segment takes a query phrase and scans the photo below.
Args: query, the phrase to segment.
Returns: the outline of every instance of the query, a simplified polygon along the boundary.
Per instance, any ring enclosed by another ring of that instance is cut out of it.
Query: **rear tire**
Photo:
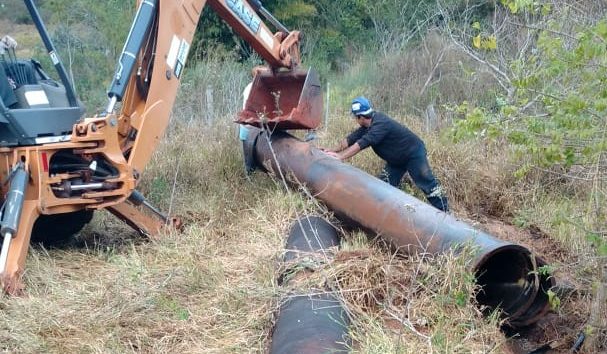
[[[40,215],[34,224],[31,237],[31,242],[36,243],[41,243],[45,246],[51,246],[66,242],[70,238],[81,230],[85,225],[91,221],[93,214],[93,210],[79,210],[79,211],[67,213],[50,215]]]

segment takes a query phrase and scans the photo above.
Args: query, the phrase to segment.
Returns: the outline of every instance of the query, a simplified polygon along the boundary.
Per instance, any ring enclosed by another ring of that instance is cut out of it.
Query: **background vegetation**
[[[276,0],[264,2],[288,27],[304,32],[304,63],[318,69],[329,92],[327,123],[319,132],[319,145],[331,145],[353,128],[347,111],[351,98],[364,93],[378,108],[401,120],[421,135],[428,145],[431,163],[448,192],[455,215],[502,237],[520,242],[545,255],[556,277],[576,290],[554,301],[555,316],[540,329],[545,337],[535,337],[533,330],[516,334],[510,341],[494,318],[482,318],[474,306],[460,301],[475,292],[462,259],[447,255],[432,259],[396,259],[380,246],[369,242],[360,234],[346,232],[343,257],[355,281],[341,288],[344,301],[355,320],[351,334],[356,341],[355,352],[476,352],[529,350],[554,339],[559,350],[568,351],[580,331],[588,334],[585,351],[606,350],[605,298],[607,243],[607,84],[607,5],[598,1],[530,0],[426,0],[415,2],[394,0]],[[327,212],[305,197],[284,190],[265,175],[244,176],[232,118],[240,106],[240,92],[248,81],[249,69],[260,60],[207,8],[197,31],[189,66],[167,135],[145,174],[143,190],[160,208],[185,217],[187,228],[183,234],[170,234],[160,240],[144,242],[101,213],[67,250],[36,249],[28,262],[28,299],[0,299],[0,349],[23,352],[55,351],[260,352],[266,347],[274,310],[283,291],[276,285],[277,263],[288,224],[302,211]],[[113,66],[129,26],[134,4],[122,1],[46,0],[38,2],[79,94],[92,112],[103,105]],[[395,276],[418,285],[420,277],[435,285],[430,290],[405,292],[408,303],[406,321],[389,313],[405,309],[380,303],[363,307],[373,293],[355,289],[379,289]],[[0,1],[0,19],[5,33],[28,24],[22,8],[13,1]],[[358,155],[351,163],[373,174],[382,164],[369,152]],[[35,48],[30,52],[44,58],[25,30],[16,39]],[[215,110],[209,118],[206,91],[211,88]]]

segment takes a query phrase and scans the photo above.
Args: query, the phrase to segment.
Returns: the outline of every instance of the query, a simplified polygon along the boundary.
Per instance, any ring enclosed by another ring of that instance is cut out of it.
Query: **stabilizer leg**
[[[107,210],[141,234],[152,238],[156,237],[164,225],[163,221],[144,214],[134,206],[126,202],[121,203],[107,208]]]
[[[160,232],[163,228],[170,227],[177,229],[181,229],[181,221],[176,218],[167,218],[161,214],[146,201],[139,192],[136,192],[140,199],[135,200],[136,204],[144,206],[152,211],[153,216],[139,209],[137,206],[126,201],[114,206],[109,207],[107,208],[111,213],[137,231],[141,234],[153,238],[157,238]],[[133,200],[134,198],[129,199]]]
[[[7,260],[4,272],[0,276],[0,282],[4,291],[11,295],[17,295],[21,294],[24,288],[21,278],[25,267],[25,263],[27,255],[29,249],[31,233],[34,223],[40,214],[38,212],[36,200],[24,200],[18,229],[11,242],[9,247]]]

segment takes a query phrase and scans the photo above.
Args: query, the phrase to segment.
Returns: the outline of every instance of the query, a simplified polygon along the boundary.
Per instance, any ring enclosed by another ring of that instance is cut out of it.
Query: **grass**
[[[15,39],[18,43],[18,47],[16,49],[16,53],[18,57],[31,57],[33,54],[35,46],[39,44],[40,42],[38,34],[32,25],[22,24],[17,24],[5,19],[0,19],[0,38],[5,35],[9,35]]]
[[[430,258],[418,256],[403,258],[367,246],[359,251],[344,251],[338,255],[327,279],[333,279],[354,319],[352,336],[359,347],[354,352],[375,353],[382,347],[390,353],[441,352],[449,353],[460,352],[487,352],[501,345],[496,339],[500,337],[496,319],[485,319],[475,307],[470,305],[468,299],[476,291],[474,282],[464,261],[467,257],[455,257],[451,254]]]
[[[238,144],[233,143],[235,137],[222,121],[210,126],[184,123],[177,118],[145,173],[144,192],[154,189],[154,180],[165,179],[169,187],[177,177],[177,188],[163,187],[157,191],[160,206],[166,211],[172,198],[174,214],[184,216],[186,227],[184,233],[168,233],[155,242],[143,239],[105,213],[99,213],[68,249],[47,250],[37,247],[30,252],[25,276],[27,295],[22,298],[0,298],[0,349],[11,352],[183,352],[233,353],[264,352],[282,291],[276,284],[284,240],[289,224],[300,214],[319,210],[315,203],[273,181],[264,174],[256,173],[248,180],[242,171]],[[354,352],[369,353],[385,348],[390,352],[413,350],[464,351],[475,348],[493,348],[496,344],[497,325],[485,319],[466,300],[473,290],[473,283],[456,281],[467,272],[460,259],[449,255],[430,260],[396,258],[380,245],[371,244],[361,233],[348,234],[347,240],[335,263],[325,270],[355,319],[351,334],[356,341]],[[451,278],[442,274],[448,269],[455,272]],[[423,337],[408,329],[409,322]],[[484,335],[469,336],[471,329]],[[189,141],[206,141],[199,146]],[[457,324],[458,331],[446,330]],[[404,316],[406,308],[412,315]]]
[[[68,248],[46,250],[36,246],[30,251],[25,276],[27,295],[19,298],[0,297],[0,351],[30,353],[98,352],[107,353],[141,352],[194,353],[265,353],[280,299],[288,290],[277,285],[286,232],[294,219],[306,213],[332,215],[301,193],[284,190],[282,184],[259,172],[245,177],[234,125],[230,120],[240,105],[240,91],[248,81],[245,65],[233,64],[222,66],[212,61],[192,69],[181,90],[169,129],[144,173],[141,189],[160,208],[184,219],[184,233],[167,232],[157,240],[145,240],[104,212],[97,213],[93,223],[85,228]],[[316,271],[298,286],[312,285],[329,289],[341,299],[352,319],[350,333],[353,353],[471,353],[506,352],[508,339],[499,329],[497,314],[484,318],[472,299],[477,290],[468,267],[469,256],[448,254],[431,257],[395,255],[381,243],[370,242],[360,231],[344,231],[344,241],[333,262]],[[526,180],[512,178],[514,167],[501,148],[476,142],[454,144],[434,132],[426,132],[418,117],[387,111],[419,133],[427,143],[432,168],[445,186],[455,213],[475,221],[494,216],[526,228],[535,223],[570,251],[589,252],[589,246],[582,233],[564,220],[562,215],[572,215],[583,203],[579,195],[557,198],[538,187],[547,180],[541,174]],[[319,145],[333,145],[355,127],[346,110],[350,95],[359,91],[363,80],[351,78],[337,89],[328,126],[319,132]],[[369,150],[354,157],[350,163],[375,175],[383,163]],[[214,84],[215,115],[209,120],[201,93]],[[369,73],[368,65],[361,64],[361,72]]]

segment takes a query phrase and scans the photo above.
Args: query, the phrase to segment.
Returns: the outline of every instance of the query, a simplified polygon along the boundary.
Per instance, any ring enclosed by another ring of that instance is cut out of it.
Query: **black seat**
[[[9,81],[8,77],[5,72],[5,70],[0,70],[0,97],[5,107],[12,107],[16,105],[18,101],[13,89],[13,84]]]
[[[37,73],[35,66],[37,62],[33,60],[16,60],[14,61],[2,61],[2,65],[4,69],[6,75],[13,80],[17,87],[24,85],[32,85],[37,84],[41,77]]]
[[[45,138],[59,137],[69,135],[73,126],[84,114],[84,109],[81,105],[73,107],[70,106],[64,86],[51,79],[42,69],[39,63],[33,60],[2,61],[2,66],[4,70],[0,70],[0,75],[4,74],[8,83],[7,98],[2,97],[3,101],[0,108],[0,136],[0,146],[33,145],[43,143]],[[13,83],[17,88],[12,88]]]
[[[16,104],[8,104],[5,100],[5,105],[13,109],[25,109],[69,107],[69,102],[66,91],[64,86],[49,77],[43,69],[40,63],[34,59],[24,60],[2,61],[2,66],[5,74],[14,85],[14,94],[17,101]]]

